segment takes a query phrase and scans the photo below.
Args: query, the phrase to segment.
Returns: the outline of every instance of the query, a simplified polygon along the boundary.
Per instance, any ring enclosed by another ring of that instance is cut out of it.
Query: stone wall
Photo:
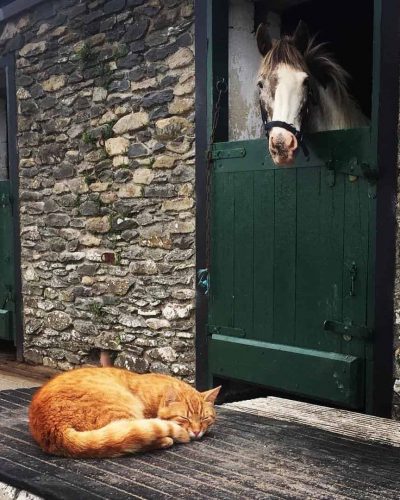
[[[94,360],[100,348],[115,351],[115,365],[131,368],[139,372],[152,371],[174,374],[193,381],[194,369],[194,226],[194,93],[193,0],[51,0],[0,27],[0,50],[2,54],[16,50],[20,177],[22,264],[25,332],[24,356],[29,361],[63,369]]]

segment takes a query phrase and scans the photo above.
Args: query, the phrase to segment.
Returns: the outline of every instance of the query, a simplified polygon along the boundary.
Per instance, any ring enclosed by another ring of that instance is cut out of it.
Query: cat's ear
[[[222,386],[220,386],[215,388],[201,393],[203,397],[204,401],[214,403],[220,391]]]
[[[174,390],[170,387],[169,387],[166,392],[164,402],[166,407],[173,403],[177,401],[177,396]]]

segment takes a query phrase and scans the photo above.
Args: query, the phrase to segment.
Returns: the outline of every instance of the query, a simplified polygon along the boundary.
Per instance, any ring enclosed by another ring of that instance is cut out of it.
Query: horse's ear
[[[261,23],[258,27],[256,33],[256,37],[258,48],[262,56],[265,56],[267,53],[272,47],[272,42],[268,29],[267,25],[263,23]]]
[[[300,20],[296,29],[293,35],[293,42],[297,49],[302,53],[304,53],[306,49],[309,42],[310,35],[309,34],[308,26],[301,20]]]

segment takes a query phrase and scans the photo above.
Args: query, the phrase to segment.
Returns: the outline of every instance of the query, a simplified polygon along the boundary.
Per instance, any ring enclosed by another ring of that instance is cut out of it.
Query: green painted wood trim
[[[363,164],[368,165],[373,172],[375,168],[371,152],[371,132],[369,127],[354,129],[322,132],[306,135],[306,140],[310,150],[310,158],[306,159],[300,151],[292,168],[308,168],[324,166],[335,171],[335,172],[364,177]],[[284,167],[275,166],[267,149],[267,141],[263,139],[254,140],[234,141],[224,142],[213,145],[212,154],[215,159],[214,163],[216,173],[223,172],[235,172],[253,170],[280,170]],[[247,159],[243,163],[243,157]]]
[[[209,362],[211,374],[218,377],[236,379],[259,385],[321,400],[330,401],[349,408],[361,409],[363,404],[363,361],[355,356],[312,350],[245,339],[234,338],[220,335],[213,335],[209,343]]]

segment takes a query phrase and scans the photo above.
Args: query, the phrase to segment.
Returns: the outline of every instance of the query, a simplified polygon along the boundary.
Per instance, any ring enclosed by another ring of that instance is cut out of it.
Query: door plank
[[[227,174],[214,174],[213,179],[213,211],[212,218],[211,239],[212,253],[211,258],[210,281],[210,307],[209,324],[228,326],[233,326],[234,296],[234,211],[234,174],[229,173]]]
[[[282,169],[275,171],[275,218],[274,259],[274,341],[284,344],[293,343],[295,338],[296,262],[296,189],[297,169]]]
[[[254,278],[253,284],[254,288],[254,330],[252,338],[267,341],[272,341],[274,329],[274,301],[273,287],[274,283],[274,203],[275,177],[273,171],[255,171],[254,176]]]
[[[234,327],[244,329],[247,335],[252,336],[253,332],[253,286],[254,264],[254,213],[253,172],[247,172],[234,175],[234,195],[235,203],[234,226],[234,323]]]

